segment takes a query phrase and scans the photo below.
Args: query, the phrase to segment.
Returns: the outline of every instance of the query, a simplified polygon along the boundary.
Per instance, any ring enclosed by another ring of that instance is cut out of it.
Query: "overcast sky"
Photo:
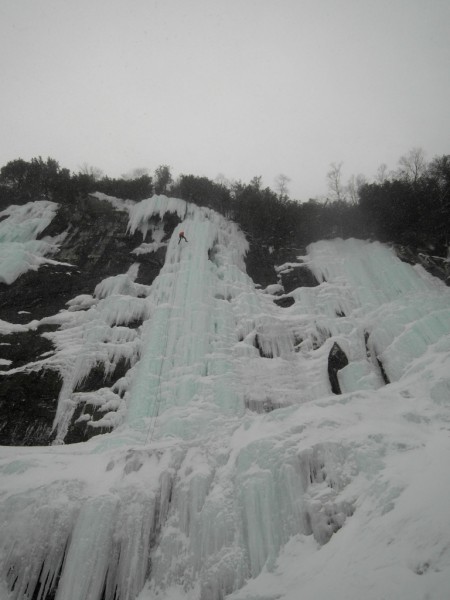
[[[0,0],[0,167],[15,158],[51,157],[74,172],[87,162],[115,178],[139,166],[153,170],[160,164],[169,164],[175,174],[184,173],[249,181],[254,175],[262,175],[264,185],[273,186],[277,174],[290,176],[290,197],[302,200],[326,194],[326,173],[331,162],[342,162],[344,179],[361,172],[372,178],[381,162],[394,169],[399,157],[414,147],[423,147],[428,158],[450,152],[450,0]]]

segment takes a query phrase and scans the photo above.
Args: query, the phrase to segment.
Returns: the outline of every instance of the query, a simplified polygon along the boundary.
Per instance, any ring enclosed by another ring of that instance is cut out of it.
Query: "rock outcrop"
[[[61,310],[67,308],[66,303],[77,295],[93,294],[96,284],[110,276],[126,273],[132,264],[139,263],[137,283],[150,285],[164,264],[165,247],[160,247],[156,252],[133,254],[132,250],[142,244],[142,234],[127,234],[128,212],[116,210],[108,201],[89,196],[69,205],[61,205],[54,219],[38,238],[62,235],[63,239],[57,252],[52,256],[53,262],[43,265],[36,271],[27,271],[9,286],[0,282],[0,318],[10,323],[24,324],[57,314]],[[32,329],[5,334],[0,333],[0,358],[8,367],[8,371],[4,370],[0,387],[0,445],[43,445],[51,443],[53,422],[62,381],[56,371],[33,369],[33,363],[44,354],[52,351],[52,343],[42,335],[56,327],[39,325]],[[103,430],[88,429],[85,423],[75,423],[76,416],[67,436],[68,443],[82,441]],[[93,372],[79,391],[105,386],[104,372]],[[178,217],[171,215],[164,221],[164,229],[168,237],[178,222]],[[108,376],[119,378],[123,373],[123,364]],[[16,369],[29,364],[26,371]]]

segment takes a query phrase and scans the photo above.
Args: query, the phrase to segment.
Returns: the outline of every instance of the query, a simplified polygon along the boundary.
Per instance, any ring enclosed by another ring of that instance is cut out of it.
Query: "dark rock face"
[[[254,282],[260,285],[264,288],[272,284],[277,283],[276,273],[274,267],[278,264],[274,255],[270,253],[267,247],[252,243],[245,259],[247,272]]]
[[[56,403],[62,382],[58,373],[48,370],[25,373],[20,373],[4,377],[0,387],[0,445],[46,445],[50,439],[53,421],[56,411]]]
[[[71,426],[64,440],[67,444],[86,441],[95,435],[106,433],[112,430],[112,428],[104,427],[93,427],[87,424],[80,417],[87,414],[89,415],[89,420],[95,421],[99,421],[104,415],[99,408],[87,403],[79,403],[75,410],[72,420]],[[104,387],[110,387],[119,379],[124,376],[130,366],[127,362],[122,360],[117,365],[113,372],[106,375],[103,365],[99,364],[94,367],[90,372],[87,378],[80,383],[77,387],[76,392],[86,392],[95,391]]]
[[[314,287],[320,285],[314,275],[306,265],[291,267],[290,269],[280,273],[281,282],[284,288],[286,293],[288,293],[300,287]]]
[[[328,361],[328,374],[333,394],[342,394],[338,379],[337,373],[349,363],[348,359],[346,355],[337,343],[335,342],[332,347],[329,354]]]
[[[26,371],[17,371],[3,376],[0,386],[0,445],[37,445],[46,444],[51,432],[53,420],[56,412],[56,405],[62,381],[58,373],[50,370],[31,370]],[[35,331],[20,332],[8,335],[0,335],[0,358],[11,361],[10,368],[16,369],[32,363],[45,353],[53,351],[52,343],[41,335],[51,327],[40,327]]]
[[[278,299],[274,299],[274,303],[283,308],[286,308],[293,305],[295,302],[294,298],[288,296]]]
[[[80,272],[75,267],[45,264],[37,271],[29,271],[25,273],[10,286],[0,282],[0,313],[2,319],[14,323],[26,323],[33,319],[39,319],[54,314],[64,307],[68,300],[78,294],[78,289],[84,285]]]
[[[16,368],[21,367],[34,361],[39,359],[44,353],[52,351],[53,347],[50,341],[43,337],[41,333],[54,329],[54,327],[48,326],[41,326],[36,330],[30,330],[7,335],[0,335],[0,350],[1,358],[11,361],[11,367]]]
[[[254,282],[259,284],[264,288],[271,284],[280,283],[284,288],[286,295],[299,287],[312,287],[320,285],[313,274],[306,265],[301,264],[301,260],[297,257],[304,255],[306,252],[306,248],[286,248],[282,247],[275,250],[270,251],[267,246],[259,246],[253,242],[246,257],[246,266],[248,275],[252,278]],[[286,263],[300,263],[298,266],[291,266],[277,274],[275,267]]]
[[[40,238],[67,233],[58,251],[52,258],[58,262],[69,263],[69,265],[44,265],[37,271],[29,271],[17,279],[12,285],[0,284],[0,313],[3,320],[15,323],[22,323],[52,315],[64,308],[67,301],[79,294],[92,294],[98,282],[107,277],[126,272],[133,262],[139,262],[141,257],[129,253],[142,242],[141,234],[127,235],[128,215],[124,212],[115,211],[109,203],[92,198],[88,200],[81,200],[74,204],[61,206],[53,221],[42,233]],[[152,270],[147,268],[146,275],[151,277]],[[22,311],[26,311],[31,314],[17,315]]]
[[[16,324],[24,324],[56,314],[65,307],[68,301],[81,294],[93,294],[96,285],[107,277],[126,273],[132,264],[140,263],[137,283],[151,284],[164,263],[165,247],[148,254],[133,254],[132,250],[143,242],[140,232],[132,236],[127,233],[128,214],[114,209],[111,204],[90,196],[69,205],[61,205],[56,216],[39,238],[66,233],[57,253],[50,258],[68,265],[44,264],[36,271],[28,271],[10,285],[0,284],[0,319]],[[53,351],[51,342],[41,335],[50,328],[40,326],[35,330],[0,336],[0,358],[11,362],[3,370],[0,381],[0,445],[46,445],[52,442],[52,427],[62,382],[58,372],[34,369],[30,364],[37,361],[42,354]],[[94,369],[77,391],[88,391],[110,385],[124,374],[129,365],[119,364],[106,382],[103,371]],[[67,443],[83,441],[106,430],[87,426],[85,421],[75,422],[86,407],[77,407],[66,439]],[[168,238],[179,221],[177,215],[169,215],[164,221],[164,229]],[[96,421],[95,407],[87,407],[92,417]],[[14,371],[29,364],[25,370]]]
[[[420,264],[426,270],[434,276],[444,281],[446,285],[450,285],[450,261],[445,258],[431,254],[430,251],[418,251],[407,246],[395,245],[394,249],[398,257],[403,261],[411,265]]]

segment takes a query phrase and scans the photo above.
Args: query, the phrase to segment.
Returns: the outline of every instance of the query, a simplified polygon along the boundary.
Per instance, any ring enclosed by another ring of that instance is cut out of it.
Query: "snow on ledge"
[[[132,206],[129,211],[129,223],[128,227],[129,231],[132,235],[138,230],[142,233],[144,240],[150,227],[149,221],[152,216],[158,216],[162,219],[166,213],[173,213],[183,220],[187,212],[187,203],[183,200],[176,198],[172,198],[162,195],[155,195],[150,198],[144,200]]]
[[[286,262],[281,265],[277,266],[274,267],[276,272],[280,274],[281,273],[286,273],[290,272],[295,268],[301,267],[305,265],[304,264],[303,262],[299,263],[293,262]]]
[[[135,202],[129,199],[125,200],[108,195],[101,192],[96,192],[88,194],[95,198],[101,201],[105,201],[110,203],[114,208],[116,210],[124,212],[128,212]]]
[[[261,291],[266,294],[273,295],[279,295],[284,294],[285,291],[283,286],[280,284],[273,284],[269,285]]]

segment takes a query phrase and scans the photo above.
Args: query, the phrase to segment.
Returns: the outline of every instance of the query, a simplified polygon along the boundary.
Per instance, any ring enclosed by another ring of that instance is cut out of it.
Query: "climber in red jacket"
[[[184,231],[180,231],[179,234],[179,239],[178,244],[180,243],[183,238],[187,243],[189,241],[186,238],[184,234]]]

